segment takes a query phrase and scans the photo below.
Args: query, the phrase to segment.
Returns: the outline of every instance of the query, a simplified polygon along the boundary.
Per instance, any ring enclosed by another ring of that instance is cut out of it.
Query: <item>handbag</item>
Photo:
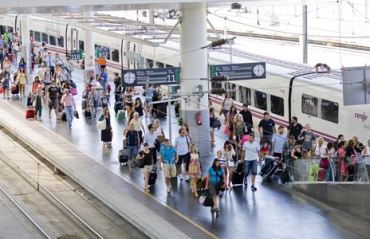
[[[225,186],[223,180],[224,179],[219,177],[221,176],[217,173],[219,172],[216,172],[216,177],[219,182],[215,185],[215,188],[217,192],[221,192],[225,191]]]
[[[74,113],[74,117],[77,119],[79,119],[79,114],[77,110],[75,110]]]
[[[221,126],[221,123],[219,119],[215,118],[216,119],[213,119],[212,123],[211,128],[218,128],[218,130]]]
[[[214,203],[212,197],[211,199],[210,192],[207,190],[205,190],[199,198],[199,203],[204,206],[207,207],[212,207]]]
[[[99,119],[99,121],[97,123],[97,128],[100,130],[105,130],[106,128],[106,121],[103,117],[103,120]]]

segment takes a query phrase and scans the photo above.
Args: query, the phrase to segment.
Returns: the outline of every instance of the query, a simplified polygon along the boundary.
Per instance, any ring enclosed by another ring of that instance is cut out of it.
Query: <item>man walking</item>
[[[260,149],[260,145],[255,141],[254,137],[255,137],[253,133],[249,133],[249,140],[243,143],[243,149],[241,157],[243,159],[244,157],[244,186],[247,187],[248,183],[247,178],[250,172],[252,173],[252,180],[251,190],[254,192],[258,190],[255,186],[255,181],[257,173],[257,161],[259,160],[260,154],[259,156]]]
[[[165,143],[161,148],[160,153],[160,157],[161,169],[164,171],[165,181],[167,188],[167,192],[170,193],[171,191],[171,178],[176,177],[176,167],[175,163],[176,153],[175,149],[170,143],[169,139],[165,139]]]

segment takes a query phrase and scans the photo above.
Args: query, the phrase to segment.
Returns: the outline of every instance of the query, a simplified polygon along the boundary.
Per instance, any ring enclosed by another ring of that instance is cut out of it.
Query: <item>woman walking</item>
[[[137,157],[138,160],[144,160],[144,166],[143,170],[144,180],[144,190],[147,192],[151,191],[150,190],[148,184],[149,179],[149,175],[152,170],[153,165],[154,163],[153,156],[149,148],[149,147],[148,143],[144,143],[144,148],[142,152],[141,151]]]
[[[112,130],[110,117],[109,108],[107,107],[105,107],[103,111],[103,115],[102,116],[106,122],[106,128],[102,130],[101,131],[101,140],[103,143],[103,145],[110,146],[111,146],[112,136]]]
[[[225,175],[224,171],[221,167],[219,159],[216,158],[213,162],[211,167],[210,167],[208,171],[208,175],[206,185],[206,189],[208,189],[213,200],[213,205],[211,209],[212,213],[216,212],[216,216],[219,216],[218,199],[217,197],[219,192],[223,186],[225,179]]]

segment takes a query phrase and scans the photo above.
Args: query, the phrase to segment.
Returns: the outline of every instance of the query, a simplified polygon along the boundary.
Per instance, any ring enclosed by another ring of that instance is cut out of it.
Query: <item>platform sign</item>
[[[211,77],[216,76],[225,76],[229,81],[244,80],[265,79],[266,77],[266,66],[265,62],[255,62],[253,63],[247,63],[231,64],[211,65],[210,68],[210,75]]]
[[[81,60],[83,57],[83,51],[81,50],[72,50],[70,54],[70,59],[73,60]]]
[[[129,86],[140,86],[148,84],[165,85],[171,84],[171,85],[180,83],[180,67],[169,67],[167,68],[163,68],[141,69],[132,69],[122,70],[122,85]]]
[[[357,105],[370,104],[370,66],[366,66],[362,67],[345,67],[342,69],[343,87],[343,102],[345,106],[353,105]]]

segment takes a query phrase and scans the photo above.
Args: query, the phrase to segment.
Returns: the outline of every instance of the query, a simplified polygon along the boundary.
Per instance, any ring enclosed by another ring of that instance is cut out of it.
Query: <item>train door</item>
[[[79,48],[78,31],[77,29],[73,28],[70,31],[70,52],[72,52],[74,50],[78,50]]]

